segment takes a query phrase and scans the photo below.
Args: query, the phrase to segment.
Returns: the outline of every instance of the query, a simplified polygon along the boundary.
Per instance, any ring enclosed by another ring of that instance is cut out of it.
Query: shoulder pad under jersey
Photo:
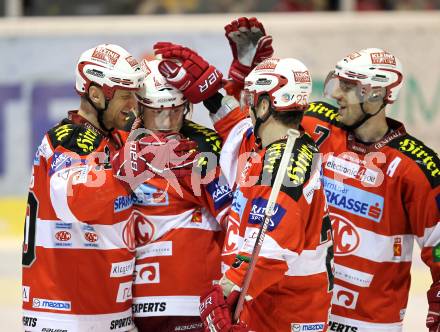
[[[198,151],[205,155],[200,157],[197,162],[197,165],[201,171],[203,177],[206,173],[219,165],[220,155],[222,145],[222,141],[219,135],[213,130],[202,125],[193,122],[186,119],[180,132],[181,134],[190,139],[196,142],[198,146]],[[214,155],[208,155],[212,153]]]
[[[219,156],[221,151],[222,145],[222,141],[220,137],[215,130],[208,128],[204,126],[188,120],[186,119],[180,132],[182,134],[186,137],[198,143],[198,152],[211,152],[218,156]]]
[[[102,140],[102,135],[91,130],[81,125],[69,123],[64,121],[48,131],[48,135],[51,143],[54,149],[60,145],[70,151],[77,153],[79,155],[86,155],[97,149]]]
[[[408,134],[407,134],[400,137],[389,142],[388,146],[396,149],[414,161],[417,165],[422,171],[424,173],[432,188],[439,186],[440,182],[440,161],[437,153],[428,147],[422,142],[414,137]]]
[[[296,139],[292,154],[287,168],[286,173],[281,190],[297,201],[302,195],[304,183],[308,181],[315,168],[320,166],[318,156],[319,151],[313,139],[305,132],[302,136]],[[273,186],[286,145],[286,141],[271,143],[267,148],[265,153],[264,160],[263,169],[257,184],[262,185],[268,185]]]
[[[309,116],[317,118],[325,122],[329,123],[338,127],[344,126],[339,122],[339,117],[338,108],[330,104],[320,101],[316,102],[310,102],[308,109],[304,113],[305,116]]]

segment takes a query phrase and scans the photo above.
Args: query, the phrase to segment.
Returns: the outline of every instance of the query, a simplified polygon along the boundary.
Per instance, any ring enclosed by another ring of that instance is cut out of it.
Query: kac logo
[[[337,214],[331,213],[330,216],[332,224],[333,233],[334,251],[335,256],[342,256],[351,254],[355,252],[358,248],[360,244],[361,239],[359,234],[354,225],[347,219]]]

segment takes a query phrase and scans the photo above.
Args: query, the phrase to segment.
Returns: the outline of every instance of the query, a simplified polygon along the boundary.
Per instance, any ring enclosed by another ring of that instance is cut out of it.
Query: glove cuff
[[[229,77],[233,80],[241,84],[242,85],[244,85],[244,81],[246,76],[252,71],[252,67],[241,64],[238,60],[234,60],[231,65],[229,71]]]
[[[222,100],[223,96],[221,93],[217,92],[216,93],[207,99],[203,101],[204,106],[208,109],[211,114],[216,114],[217,112],[221,107]]]

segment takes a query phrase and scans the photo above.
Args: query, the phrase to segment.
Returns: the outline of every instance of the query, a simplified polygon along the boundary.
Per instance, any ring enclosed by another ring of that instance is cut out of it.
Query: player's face
[[[340,122],[345,125],[349,126],[354,124],[361,120],[364,116],[361,108],[359,97],[358,88],[359,88],[356,84],[340,80],[337,85],[333,88],[329,97],[335,99],[339,106]]]
[[[108,129],[109,128],[123,129],[126,125],[129,118],[129,114],[135,110],[136,104],[136,99],[134,91],[122,90],[116,90],[113,97],[110,101],[107,109],[104,113],[104,123]]]
[[[170,132],[179,132],[183,124],[184,115],[186,107],[186,104],[180,106],[174,107],[157,109],[143,106],[143,120],[145,128],[153,131]]]

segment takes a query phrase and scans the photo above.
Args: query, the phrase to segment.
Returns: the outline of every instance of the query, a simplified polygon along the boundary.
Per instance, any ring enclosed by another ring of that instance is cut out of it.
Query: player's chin
[[[126,129],[126,127],[128,124],[129,118],[127,117],[118,117],[117,121],[115,121],[115,125],[114,125],[116,129],[121,130]]]

